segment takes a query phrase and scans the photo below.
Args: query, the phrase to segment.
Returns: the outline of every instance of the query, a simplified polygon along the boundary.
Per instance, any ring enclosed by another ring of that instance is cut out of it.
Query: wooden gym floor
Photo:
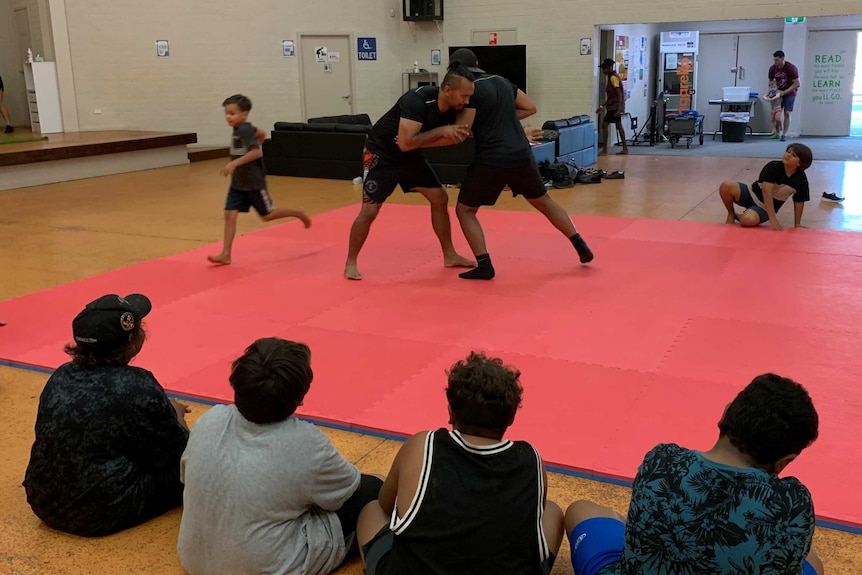
[[[128,265],[220,241],[226,181],[217,174],[224,160],[211,160],[176,167],[0,192],[0,301]],[[39,395],[47,375],[0,366],[0,403],[7,428],[0,468],[0,575],[64,574],[139,572],[175,575],[183,573],[175,549],[180,509],[134,529],[106,538],[90,540],[63,535],[45,528],[31,513],[20,485],[29,455]],[[753,181],[765,161],[739,158],[612,156],[600,159],[600,168],[626,171],[626,179],[551,191],[553,196],[577,219],[577,214],[659,219],[724,222],[724,211],[715,191],[722,179]],[[818,162],[809,170],[813,200],[807,205],[803,222],[810,227],[862,231],[862,196],[850,183],[862,180],[862,163]],[[268,185],[277,206],[301,207],[312,215],[359,202],[360,189],[349,182],[271,177]],[[341,451],[365,472],[385,474],[400,443],[377,438],[324,429]],[[830,575],[855,575],[862,560],[862,536],[818,528],[814,544]],[[630,492],[624,487],[550,474],[550,497],[564,507],[577,498],[591,498],[625,513]],[[553,574],[572,573],[565,542]],[[503,197],[497,209],[530,210],[524,201]],[[823,190],[847,196],[843,205],[820,203]],[[240,234],[266,225],[251,216],[240,218]],[[392,202],[419,204],[422,198],[395,193]],[[338,573],[361,574],[361,565],[354,559]],[[779,216],[785,227],[792,227],[792,208],[786,208]],[[193,405],[190,423],[208,408],[204,405]],[[341,281],[341,269],[332,269],[333,281]]]

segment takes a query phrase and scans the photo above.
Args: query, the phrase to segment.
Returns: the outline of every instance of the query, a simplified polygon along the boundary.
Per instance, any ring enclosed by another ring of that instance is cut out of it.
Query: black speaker
[[[443,20],[443,0],[402,0],[403,4],[403,21],[422,21]]]

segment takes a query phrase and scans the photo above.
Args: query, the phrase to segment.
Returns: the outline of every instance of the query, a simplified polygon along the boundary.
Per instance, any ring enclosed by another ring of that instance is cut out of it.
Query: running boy
[[[274,209],[267,191],[261,146],[266,137],[265,132],[246,121],[252,106],[251,100],[243,95],[238,94],[229,97],[223,103],[226,121],[233,129],[230,153],[231,161],[222,168],[221,175],[232,178],[225,207],[225,217],[224,240],[222,252],[214,256],[208,256],[209,262],[219,265],[227,265],[231,263],[231,250],[236,231],[236,225],[239,212],[247,213],[253,205],[263,221],[269,221],[290,217],[294,217],[301,220],[307,229],[311,224],[310,218],[302,211],[290,209]]]
[[[778,89],[777,82],[775,79],[771,79],[768,84],[769,90],[763,99],[771,104],[771,110],[772,130],[771,139],[780,139],[782,131],[782,120],[783,110],[781,104],[782,98]]]

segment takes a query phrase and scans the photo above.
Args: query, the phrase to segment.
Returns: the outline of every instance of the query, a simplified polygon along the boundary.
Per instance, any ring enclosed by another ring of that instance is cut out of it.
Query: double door
[[[759,101],[751,107],[754,114],[749,124],[755,133],[772,131],[769,104],[761,100],[768,90],[768,71],[773,62],[772,53],[782,48],[783,36],[782,32],[767,32],[744,34],[700,34],[698,87],[698,111],[706,116],[704,126],[706,132],[720,131],[719,115],[721,111],[721,106],[708,104],[709,100],[721,99],[723,95],[723,88],[731,86],[749,86],[751,91],[759,94]]]

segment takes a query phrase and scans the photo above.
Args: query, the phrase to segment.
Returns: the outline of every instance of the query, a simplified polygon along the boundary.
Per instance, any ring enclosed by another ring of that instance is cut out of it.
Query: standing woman
[[[4,120],[6,125],[5,128],[4,133],[7,134],[14,132],[14,129],[11,123],[10,117],[8,109],[5,104],[4,97],[4,86],[2,76],[0,76],[0,115]]]

